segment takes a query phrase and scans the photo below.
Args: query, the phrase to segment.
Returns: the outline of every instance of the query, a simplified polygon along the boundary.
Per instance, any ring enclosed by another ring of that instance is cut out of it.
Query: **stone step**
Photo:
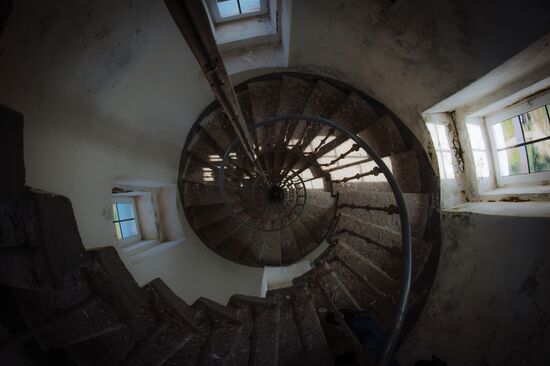
[[[292,224],[291,228],[294,234],[295,240],[298,245],[301,254],[304,256],[314,250],[318,245],[318,244],[302,223],[298,220]]]
[[[198,159],[195,155],[192,155],[188,158],[180,178],[187,182],[191,182],[213,184],[218,184],[219,180],[219,169],[203,161],[202,159]]]
[[[166,283],[161,278],[155,278],[145,286],[146,290],[154,292],[161,300],[163,304],[169,306],[169,310],[186,324],[190,328],[198,332],[199,328],[194,321],[197,315],[197,311],[172,291]]]
[[[250,242],[250,238],[254,235],[254,230],[246,225],[241,225],[226,239],[216,247],[216,252],[222,256],[228,259],[239,262],[240,260],[241,254],[246,248]]]
[[[409,150],[404,152],[396,154],[390,156],[392,172],[402,192],[407,193],[418,193],[422,192],[422,179],[420,175],[420,170],[417,153],[413,150]]]
[[[41,329],[34,336],[41,349],[48,350],[71,345],[109,333],[125,327],[124,323],[108,302],[101,298],[94,295],[93,291],[80,271],[76,271],[66,277],[66,288],[62,290],[46,290],[39,291],[23,289],[14,289],[14,295],[17,301],[21,313],[27,324],[29,329],[37,328]],[[44,327],[44,323],[49,325]]]
[[[326,258],[326,261],[339,260],[349,269],[358,275],[365,283],[369,285],[377,296],[391,297],[396,299],[400,291],[400,283],[384,271],[368,258],[363,256],[349,245],[342,240],[339,240],[338,244],[332,248]]]
[[[193,207],[188,208],[188,216],[192,222],[192,226],[196,229],[200,229],[205,227],[213,223],[218,222],[232,215],[232,212],[228,209],[224,203],[219,204]]]
[[[329,263],[325,262],[320,268],[322,269],[317,276],[317,283],[326,299],[331,305],[329,310],[336,309],[350,309],[361,310],[361,306],[348,290],[342,280],[338,276],[338,275],[332,268]]]
[[[237,98],[244,118],[248,126],[249,126],[255,123],[254,122],[252,111],[252,106],[250,100],[250,94],[248,89],[247,88],[237,92]]]
[[[233,308],[226,306],[220,304],[214,301],[203,297],[198,298],[193,305],[193,307],[200,307],[203,309],[208,309],[208,313],[217,318],[223,318],[227,321],[238,324],[242,324],[242,320],[238,316],[237,312]]]
[[[279,366],[307,365],[307,358],[297,323],[299,320],[294,310],[293,301],[294,294],[292,288],[269,290],[265,297],[281,304],[280,317],[279,340]]]
[[[388,156],[402,152],[407,149],[406,145],[398,129],[390,116],[384,116],[357,134],[374,150],[374,152],[381,157]]]
[[[147,337],[149,331],[155,325],[156,319],[149,314],[149,316],[144,316],[127,325],[127,326],[106,334],[65,347],[66,350],[79,366],[93,366],[97,365],[114,366],[120,366],[139,341]]]
[[[291,114],[301,114],[304,109],[312,91],[313,83],[309,81],[302,79],[289,76],[282,76],[281,83],[279,101],[277,108],[277,115],[280,116]]]
[[[330,352],[321,323],[317,315],[317,310],[314,304],[312,296],[309,287],[304,283],[295,283],[292,289],[293,294],[292,299],[292,307],[303,347],[303,351],[307,360],[307,365],[312,366],[324,366],[333,365],[333,358]]]
[[[229,302],[230,306],[239,309],[248,309],[248,318],[252,320],[253,326],[252,332],[250,336],[250,342],[249,365],[269,365],[278,366],[279,346],[280,305],[281,304],[262,298],[239,295],[233,295]]]
[[[248,238],[245,249],[240,253],[239,258],[242,263],[257,266],[281,266],[281,248],[280,235],[278,231],[260,231],[254,230],[253,234]]]
[[[330,117],[330,120],[339,124],[354,133],[357,133],[363,130],[371,124],[377,121],[380,117],[378,113],[369,103],[356,93],[352,93],[340,106],[338,110]]]
[[[0,248],[26,247],[15,255],[0,256],[0,283],[7,286],[31,289],[39,289],[62,288],[66,274],[78,268],[81,254],[84,249],[77,227],[70,201],[66,197],[28,188],[19,202],[7,205],[2,205],[0,209]]]
[[[315,84],[310,94],[307,102],[302,114],[313,117],[329,118],[339,110],[348,97],[348,94],[333,86],[325,81],[319,80]]]
[[[185,182],[180,184],[180,188],[182,185],[184,193],[182,198],[184,207],[195,207],[199,206],[212,205],[223,204],[224,201],[221,195],[219,187],[216,185],[208,185],[196,183]]]
[[[232,215],[213,223],[198,230],[197,231],[203,240],[205,244],[211,248],[216,248],[223,242],[237,229],[243,224],[236,218]]]
[[[122,364],[127,365],[154,365],[158,366],[172,364],[185,347],[193,342],[203,344],[209,329],[209,322],[204,320],[204,315],[187,304],[170,290],[168,286],[160,279],[155,279],[146,285],[145,288],[151,303],[154,307],[157,318],[156,324],[147,332],[147,336],[136,343]]]
[[[207,316],[210,322],[210,330],[206,340],[202,347],[198,365],[225,365],[228,359],[232,357],[232,353],[234,349],[234,340],[238,338],[243,322],[237,315],[236,311],[230,307],[223,306],[213,301],[203,298],[201,298],[193,304],[193,308],[202,310]]]
[[[99,294],[106,299],[121,318],[129,321],[141,315],[146,304],[146,298],[144,293],[121,260],[116,250],[112,247],[106,247],[104,248],[94,248],[86,253],[86,260],[82,270],[93,292]]]
[[[251,351],[254,327],[254,323],[252,318],[250,315],[250,310],[247,306],[235,309],[237,315],[242,323],[238,333],[234,337],[231,351],[227,358],[225,365],[249,365]]]
[[[348,245],[365,257],[369,258],[374,262],[386,273],[396,280],[399,280],[401,275],[402,261],[401,249],[402,245],[401,236],[400,232],[393,231],[368,222],[363,221],[355,217],[342,213],[337,222],[334,232],[336,238],[343,238]],[[412,274],[413,280],[419,275],[425,264],[431,250],[431,244],[422,240],[417,238],[413,238],[412,243]],[[371,242],[364,239],[368,238]]]
[[[328,262],[332,270],[345,285],[347,291],[359,305],[362,310],[368,312],[376,321],[379,326],[387,333],[391,330],[395,320],[396,302],[397,298],[391,297],[384,293],[379,293],[378,289],[371,286],[358,272],[353,270],[344,262],[337,258]],[[396,293],[395,296],[400,295]]]
[[[217,109],[204,118],[200,123],[201,128],[207,133],[216,144],[218,150],[226,151],[225,150],[237,136],[230,121],[227,118],[221,109]]]
[[[252,82],[247,84],[251,106],[252,115],[254,123],[258,123],[277,115],[277,111],[279,99],[281,84],[280,80],[273,80],[271,81],[262,81]]]
[[[347,94],[339,89],[323,81],[318,80],[313,87],[303,111],[302,114],[306,116],[328,118],[337,111],[347,98]],[[309,145],[323,128],[323,126],[315,123],[308,128],[306,123],[301,123],[296,126],[293,137],[298,140],[305,132],[304,145],[305,146]],[[310,147],[308,151],[313,150],[314,147]]]
[[[410,221],[411,231],[413,237],[422,238],[428,217],[430,198],[429,194],[415,193],[405,193],[403,194]],[[347,187],[344,189],[339,189],[339,205],[345,204],[366,205],[380,207],[388,207],[396,204],[393,193],[389,192],[371,192]],[[361,209],[341,208],[339,211],[363,221],[372,223],[390,230],[400,232],[400,220],[398,214],[389,214],[383,211],[377,211]]]
[[[189,143],[187,147],[187,151],[191,153],[195,156],[216,165],[219,165],[219,163],[223,157],[223,151],[210,136],[206,133],[204,129],[199,128],[194,135]]]
[[[250,101],[251,104],[252,116],[254,123],[258,123],[272,117],[276,116],[279,95],[280,93],[280,81],[276,80],[268,81],[253,82],[248,84],[248,88]],[[276,127],[273,125],[269,125],[264,127],[253,130],[253,135],[256,136],[256,140],[259,145],[271,144],[275,142],[274,138],[275,136],[274,132]]]
[[[314,269],[300,279],[306,281],[312,293],[314,302],[317,308],[319,318],[326,337],[329,348],[334,356],[346,354],[354,351],[354,341],[344,329],[333,321],[329,321],[328,315],[344,311],[360,311],[361,307],[358,302],[349,291],[336,273],[327,262],[322,266]]]
[[[281,255],[281,265],[289,265],[294,263],[301,259],[302,257],[301,253],[295,238],[294,234],[290,228],[285,228],[280,231]]]

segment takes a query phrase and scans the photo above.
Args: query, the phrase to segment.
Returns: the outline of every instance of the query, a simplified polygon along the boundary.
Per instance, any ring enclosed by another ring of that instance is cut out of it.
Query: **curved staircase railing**
[[[411,230],[406,204],[399,186],[390,169],[365,141],[352,132],[338,124],[323,118],[300,115],[288,115],[268,119],[250,126],[249,131],[255,143],[255,161],[250,161],[238,138],[233,141],[226,150],[219,168],[219,188],[225,204],[236,218],[243,223],[257,230],[265,231],[276,230],[289,226],[300,216],[304,207],[307,193],[305,183],[320,178],[324,179],[324,190],[329,191],[335,197],[338,193],[338,184],[365,177],[383,175],[390,187],[396,203],[385,206],[360,206],[352,203],[336,204],[336,210],[346,208],[382,211],[390,215],[399,215],[401,234],[402,256],[401,292],[395,315],[395,319],[380,365],[387,365],[393,355],[404,321],[411,285],[412,255]],[[365,157],[354,164],[348,164],[341,169],[351,169],[368,161],[375,165],[365,172],[360,172],[338,179],[331,179],[331,167],[352,153],[362,152]],[[340,145],[346,140],[353,142],[349,149],[334,159],[328,162],[321,161],[335,139]],[[306,171],[312,169],[316,171],[315,177],[302,177]],[[262,172],[255,172],[255,166],[261,166]],[[336,226],[332,223],[331,230]],[[332,220],[337,219],[337,213]]]

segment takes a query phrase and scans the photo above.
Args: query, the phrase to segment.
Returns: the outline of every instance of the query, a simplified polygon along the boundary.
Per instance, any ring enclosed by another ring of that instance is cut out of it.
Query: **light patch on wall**
[[[427,127],[430,133],[435,149],[438,160],[439,170],[441,179],[455,179],[453,163],[452,153],[447,135],[446,125],[438,123],[427,123]]]
[[[482,128],[479,124],[472,122],[467,122],[466,124],[468,132],[471,147],[474,159],[474,163],[476,168],[476,176],[479,178],[485,178],[490,176],[488,155],[487,154],[487,148],[484,140]]]

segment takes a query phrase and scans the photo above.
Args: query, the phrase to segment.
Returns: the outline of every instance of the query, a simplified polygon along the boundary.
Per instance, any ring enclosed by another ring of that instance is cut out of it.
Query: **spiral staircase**
[[[290,287],[269,290],[265,298],[234,294],[225,306],[203,297],[188,305],[159,278],[140,288],[112,247],[84,250],[68,198],[23,186],[22,115],[1,108],[3,145],[13,173],[0,198],[0,364],[14,365],[332,365],[339,355],[355,354],[355,364],[385,364],[418,319],[434,278],[439,255],[438,189],[436,179],[421,145],[403,123],[382,105],[343,82],[315,75],[287,72],[262,75],[229,90],[235,95],[246,128],[237,129],[223,97],[210,104],[193,125],[183,146],[178,181],[180,197],[187,221],[201,241],[217,255],[246,266],[284,266],[310,259],[314,268],[294,279]],[[374,359],[359,343],[341,315],[348,310],[369,312],[388,337],[384,360]]]

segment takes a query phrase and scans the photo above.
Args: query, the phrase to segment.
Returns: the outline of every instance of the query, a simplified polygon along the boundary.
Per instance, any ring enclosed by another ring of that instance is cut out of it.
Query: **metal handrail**
[[[391,359],[395,350],[403,325],[411,287],[412,255],[411,229],[405,201],[398,184],[390,170],[384,162],[366,142],[350,131],[338,124],[327,119],[302,115],[291,114],[284,116],[271,118],[253,125],[248,128],[250,131],[276,123],[292,121],[303,121],[321,124],[337,130],[358,145],[368,154],[377,165],[389,184],[395,199],[399,214],[401,225],[402,249],[402,269],[401,282],[402,290],[400,299],[395,316],[395,321],[390,335],[385,348],[382,360],[379,365],[386,366]],[[219,185],[222,195],[224,194],[224,175],[225,165],[231,152],[239,142],[239,139],[235,139],[227,149],[222,160],[219,178]]]

